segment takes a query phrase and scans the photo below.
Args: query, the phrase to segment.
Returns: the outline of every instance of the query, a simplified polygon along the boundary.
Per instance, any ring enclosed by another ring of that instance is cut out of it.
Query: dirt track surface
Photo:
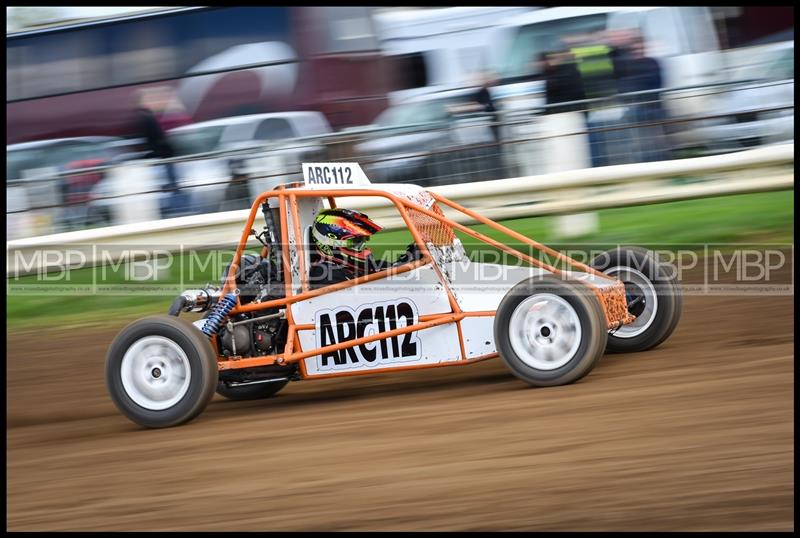
[[[9,530],[417,530],[794,530],[793,297],[686,297],[682,321],[673,336],[658,349],[643,354],[607,355],[584,381],[565,387],[532,390],[509,374],[499,359],[464,367],[293,383],[271,400],[232,403],[216,396],[202,416],[183,427],[148,431],[129,422],[114,408],[103,386],[103,363],[106,349],[117,330],[10,334],[8,346],[7,514]]]

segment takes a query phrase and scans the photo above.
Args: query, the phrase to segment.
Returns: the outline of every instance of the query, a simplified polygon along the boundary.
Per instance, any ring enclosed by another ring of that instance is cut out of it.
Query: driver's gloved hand
[[[405,253],[399,257],[395,264],[396,265],[408,263],[419,260],[422,256],[422,254],[418,247],[416,243],[409,244]]]
[[[405,251],[395,262],[374,260],[371,256],[369,261],[371,270],[371,272],[375,272],[384,270],[418,260],[421,258],[422,254],[415,243],[410,243]]]

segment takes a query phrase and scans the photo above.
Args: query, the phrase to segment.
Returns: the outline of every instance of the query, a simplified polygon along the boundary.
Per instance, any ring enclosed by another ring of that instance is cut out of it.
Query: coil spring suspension
[[[215,307],[206,320],[201,331],[209,337],[215,335],[219,332],[222,323],[229,313],[235,306],[237,301],[237,296],[239,292],[238,289],[234,292],[230,292],[223,297]]]

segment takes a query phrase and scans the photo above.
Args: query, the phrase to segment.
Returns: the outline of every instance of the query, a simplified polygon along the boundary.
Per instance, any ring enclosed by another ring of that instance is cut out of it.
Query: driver
[[[405,253],[393,263],[375,260],[370,249],[366,248],[369,237],[383,228],[359,211],[341,208],[333,208],[320,211],[316,217],[312,229],[312,248],[310,257],[309,282],[312,287],[321,287],[383,270],[419,259],[421,255],[415,243],[411,243]]]

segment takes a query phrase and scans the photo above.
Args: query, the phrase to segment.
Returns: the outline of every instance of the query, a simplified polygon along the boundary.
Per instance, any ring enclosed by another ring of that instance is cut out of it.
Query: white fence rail
[[[466,184],[448,185],[430,189],[492,219],[500,219],[571,213],[609,208],[745,193],[794,189],[794,143],[766,147],[723,155],[649,163],[628,164]],[[134,247],[143,251],[175,251],[180,248],[199,249],[236,244],[250,210],[239,210],[222,213],[199,215],[7,241],[7,277],[64,269],[73,254],[84,265],[116,263]],[[402,220],[384,198],[352,198],[347,205],[366,211],[388,229],[402,227]]]

